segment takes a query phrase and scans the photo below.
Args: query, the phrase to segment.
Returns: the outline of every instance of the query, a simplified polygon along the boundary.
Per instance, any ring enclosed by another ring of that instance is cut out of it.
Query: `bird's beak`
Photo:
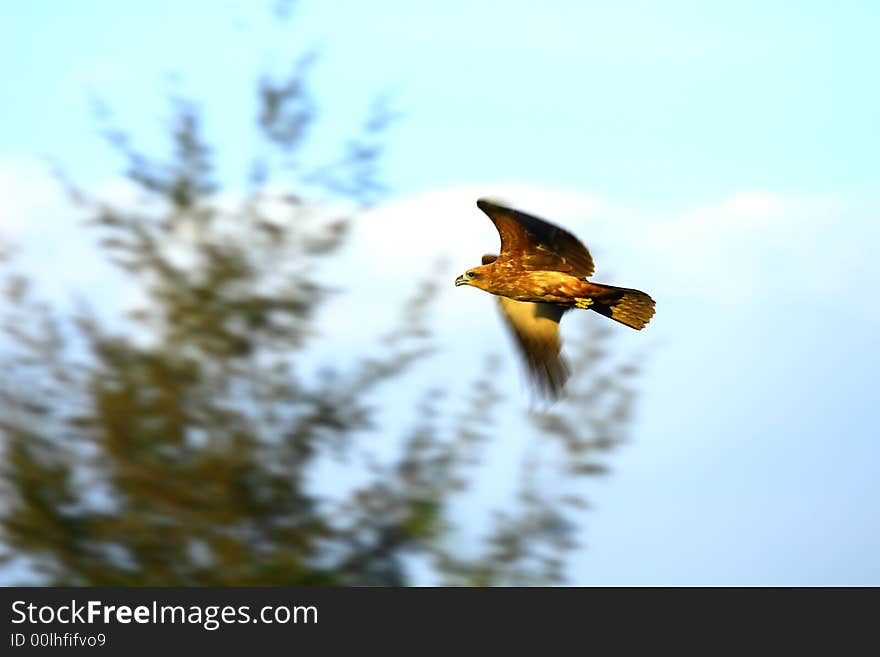
[[[462,275],[455,279],[455,286],[467,285],[468,283],[468,279],[463,275]]]

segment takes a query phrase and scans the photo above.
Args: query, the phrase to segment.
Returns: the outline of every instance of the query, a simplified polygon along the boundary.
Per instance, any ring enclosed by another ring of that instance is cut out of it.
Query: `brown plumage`
[[[482,265],[469,270],[455,280],[455,286],[466,285],[476,287],[498,296],[500,308],[524,358],[532,381],[541,392],[555,398],[559,395],[568,376],[568,368],[560,355],[559,322],[563,314],[571,308],[589,309],[636,329],[642,329],[654,315],[654,301],[646,294],[638,290],[594,283],[587,280],[594,270],[592,258],[586,247],[572,234],[537,217],[506,207],[485,199],[479,199],[477,204],[492,220],[501,238],[500,255],[483,255]]]

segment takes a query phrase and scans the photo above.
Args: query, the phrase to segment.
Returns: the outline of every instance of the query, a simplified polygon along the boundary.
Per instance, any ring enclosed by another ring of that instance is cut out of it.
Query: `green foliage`
[[[317,376],[304,376],[299,365],[314,337],[313,316],[326,291],[313,274],[344,242],[348,223],[295,193],[276,191],[280,170],[296,191],[323,189],[363,205],[382,189],[375,180],[388,113],[379,104],[360,136],[346,143],[341,159],[308,170],[297,158],[317,112],[304,83],[310,67],[306,57],[285,81],[260,80],[256,123],[262,146],[252,165],[246,193],[230,201],[217,182],[213,164],[217,149],[202,136],[200,112],[194,103],[176,99],[167,156],[141,153],[123,132],[108,128],[104,133],[126,160],[126,174],[138,191],[137,201],[111,202],[71,189],[102,237],[103,250],[144,298],[125,321],[110,324],[84,306],[71,316],[41,303],[25,279],[8,274],[0,350],[0,427],[4,456],[0,474],[5,499],[0,514],[4,559],[24,565],[46,583],[62,585],[199,585],[406,584],[405,556],[424,556],[443,583],[487,585],[560,582],[564,579],[564,556],[574,547],[580,494],[561,485],[602,469],[593,457],[622,440],[632,392],[621,384],[627,369],[598,377],[606,334],[590,333],[579,347],[581,380],[594,382],[552,412],[527,414],[537,448],[527,455],[520,492],[509,508],[500,511],[475,550],[459,545],[454,501],[465,499],[492,442],[501,400],[495,386],[496,362],[491,356],[464,409],[452,409],[440,389],[425,390],[419,417],[390,463],[372,459],[352,465],[366,476],[334,498],[311,481],[320,464],[364,451],[363,437],[374,429],[381,396],[431,352],[430,306],[437,284],[428,278],[404,305],[399,325],[375,351]]]

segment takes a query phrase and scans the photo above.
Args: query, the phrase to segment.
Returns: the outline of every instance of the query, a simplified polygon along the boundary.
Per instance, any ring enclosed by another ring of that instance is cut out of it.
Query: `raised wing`
[[[478,207],[487,214],[494,224],[501,237],[501,251],[498,261],[499,265],[510,266],[526,270],[546,270],[566,272],[579,278],[586,278],[593,274],[594,267],[592,258],[587,248],[573,235],[561,228],[536,217],[495,203],[483,197],[477,201]]]
[[[524,302],[498,296],[499,306],[526,365],[531,382],[543,395],[554,399],[558,397],[569,375],[568,367],[560,355],[559,322],[566,309],[548,304]]]

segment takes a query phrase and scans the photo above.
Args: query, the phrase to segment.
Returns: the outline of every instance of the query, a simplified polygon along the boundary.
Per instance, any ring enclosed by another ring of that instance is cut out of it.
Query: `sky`
[[[312,86],[322,114],[312,153],[329,153],[380,92],[400,115],[390,133],[381,175],[390,188],[385,201],[359,219],[338,267],[326,275],[348,291],[325,308],[328,343],[355,348],[382,324],[352,325],[363,286],[391,285],[401,267],[427,268],[442,258],[449,264],[450,286],[438,299],[438,334],[447,358],[431,375],[452,383],[469,354],[458,350],[464,330],[476,351],[505,341],[492,301],[476,290],[452,288],[451,280],[497,246],[497,235],[473,203],[481,195],[497,196],[570,229],[590,247],[597,264],[596,281],[646,289],[657,301],[657,315],[645,331],[620,335],[622,350],[648,349],[632,440],[608,459],[613,474],[591,483],[585,547],[572,558],[571,583],[625,585],[880,584],[880,487],[876,366],[880,311],[874,300],[880,269],[874,255],[880,206],[880,92],[876,83],[880,6],[869,2],[612,2],[315,2],[302,1],[288,24],[278,25],[252,2],[4,2],[0,72],[8,88],[0,114],[0,235],[25,243],[26,261],[56,296],[77,285],[93,289],[108,278],[88,255],[91,244],[59,220],[65,202],[44,165],[48,157],[90,188],[120,194],[120,163],[96,135],[91,100],[102,97],[147,150],[162,142],[169,90],[184,89],[206,108],[208,134],[224,144],[217,154],[224,180],[234,187],[250,152],[253,136],[237,128],[251,120],[249,81],[260,67],[278,73],[309,47],[320,50]],[[509,395],[529,403],[513,375]],[[603,320],[587,313],[562,323]],[[511,349],[505,371],[518,371]]]

